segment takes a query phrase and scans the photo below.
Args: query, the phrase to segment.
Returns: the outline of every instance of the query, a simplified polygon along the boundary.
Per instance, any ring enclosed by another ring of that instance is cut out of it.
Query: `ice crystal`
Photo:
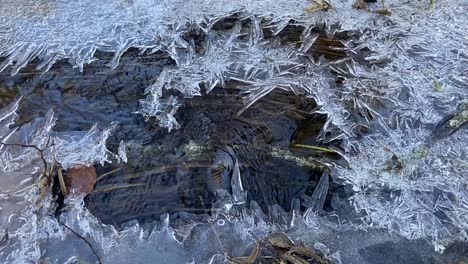
[[[349,167],[336,169],[333,179],[351,187],[354,192],[351,200],[356,212],[363,214],[359,219],[349,219],[370,228],[383,227],[410,238],[467,238],[468,202],[467,148],[466,111],[459,111],[462,100],[468,96],[468,46],[466,30],[468,8],[466,1],[454,0],[439,2],[433,11],[425,1],[385,1],[392,12],[390,17],[351,8],[354,1],[332,1],[333,9],[325,12],[304,13],[310,1],[270,0],[242,1],[225,0],[163,1],[140,0],[132,1],[50,1],[16,0],[0,5],[0,57],[4,57],[0,70],[10,69],[14,75],[35,58],[43,62],[38,66],[46,72],[58,60],[67,59],[82,71],[85,64],[91,63],[97,50],[116,53],[109,66],[116,67],[122,53],[131,48],[167,52],[177,64],[165,69],[147,90],[147,99],[142,99],[140,112],[148,119],[153,118],[170,130],[180,128],[175,116],[184,99],[209,93],[214,87],[237,88],[245,97],[245,109],[274,89],[281,89],[315,99],[319,107],[313,112],[327,114],[327,120],[319,138],[324,142],[340,139]],[[95,128],[78,137],[52,133],[53,119],[49,114],[42,128],[33,126],[35,132],[21,140],[43,146],[47,134],[57,142],[57,159],[66,166],[79,162],[106,162],[110,153],[104,146],[109,131]],[[17,169],[36,152],[31,149],[2,147],[0,162],[7,170]],[[322,36],[337,39],[342,44],[333,48],[331,53],[341,52],[339,58],[329,59],[313,49]],[[14,131],[6,129],[13,117],[12,110],[1,117],[0,137],[12,143]],[[299,40],[287,41],[280,36],[291,25],[299,26],[302,32]],[[237,19],[232,28],[217,29],[215,24],[233,16]],[[381,8],[375,4],[370,10]],[[190,36],[194,31],[198,37]]]
[[[88,165],[96,163],[112,162],[112,159],[122,160],[126,160],[124,149],[121,148],[118,154],[111,153],[106,147],[106,141],[110,134],[112,128],[100,130],[95,125],[88,132],[56,132],[52,130],[56,120],[52,111],[51,111],[43,118],[25,126],[20,129],[9,129],[9,125],[14,124],[15,112],[18,105],[18,100],[10,106],[4,109],[4,113],[0,115],[1,126],[0,136],[4,145],[0,145],[0,164],[2,164],[0,170],[4,172],[9,172],[17,170],[27,165],[40,158],[39,150],[43,150],[44,156],[47,162],[58,161],[65,170],[77,164],[83,164]]]

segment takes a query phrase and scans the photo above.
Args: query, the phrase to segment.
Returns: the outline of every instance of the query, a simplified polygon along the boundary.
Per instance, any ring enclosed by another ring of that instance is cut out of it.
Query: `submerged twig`
[[[278,148],[273,148],[270,154],[273,157],[295,162],[298,166],[304,167],[308,167],[316,169],[323,171],[328,169],[328,165],[322,162],[311,157],[300,157],[296,156],[289,150],[285,150]]]
[[[299,148],[303,148],[310,149],[314,150],[328,153],[332,153],[334,154],[337,152],[332,149],[323,147],[322,147],[310,145],[298,144],[293,144],[292,147]]]
[[[100,257],[97,252],[89,241],[84,237],[79,234],[70,227],[64,223],[59,221],[58,222],[70,231],[79,238],[83,240],[89,247],[92,251],[94,255],[95,255],[97,259],[99,264],[102,264],[102,261]]]
[[[7,196],[16,195],[33,187],[37,185],[37,183],[34,183],[30,185],[18,190],[9,192],[10,193],[6,193]]]
[[[110,175],[120,170],[121,170],[121,168],[117,168],[117,169],[112,170],[108,172],[104,173],[101,175],[97,177],[96,181],[98,181],[109,175]]]
[[[174,165],[170,165],[164,166],[154,169],[145,171],[140,173],[128,174],[125,177],[125,179],[143,178],[143,177],[152,176],[155,174],[163,173],[169,171],[184,168],[182,169],[199,168],[211,168],[212,164],[205,164],[199,163],[197,164],[190,164]]]
[[[132,187],[136,187],[143,186],[146,184],[140,183],[136,184],[128,184],[112,186],[106,188],[102,188],[94,191],[95,192],[108,192],[113,191],[118,189],[122,189]]]

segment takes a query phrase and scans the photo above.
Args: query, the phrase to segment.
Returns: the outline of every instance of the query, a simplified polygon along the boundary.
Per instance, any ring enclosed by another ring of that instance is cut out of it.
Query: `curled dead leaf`
[[[79,193],[88,194],[93,191],[97,176],[94,166],[77,165],[69,169],[68,168],[66,180],[67,193]]]

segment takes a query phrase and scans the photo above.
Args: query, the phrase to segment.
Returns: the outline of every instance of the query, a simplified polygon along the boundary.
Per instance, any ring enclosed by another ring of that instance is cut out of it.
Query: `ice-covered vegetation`
[[[93,63],[96,50],[115,53],[109,67],[117,68],[120,56],[130,48],[167,53],[175,62],[174,66],[166,67],[147,89],[138,112],[148,119],[154,119],[169,130],[181,128],[175,117],[184,99],[207,94],[215,87],[229,87],[228,83],[238,83],[245,99],[244,110],[275,89],[281,89],[316,100],[318,106],[315,112],[328,115],[319,137],[323,143],[341,139],[341,152],[348,165],[337,167],[329,173],[334,181],[350,187],[354,192],[349,201],[333,200],[335,215],[322,218],[317,215],[315,203],[300,221],[311,233],[318,232],[317,225],[325,225],[324,230],[340,230],[346,234],[363,229],[371,233],[389,230],[410,239],[428,239],[439,248],[456,239],[468,240],[468,131],[466,127],[468,104],[468,2],[461,0],[439,0],[433,6],[427,1],[385,1],[385,7],[379,3],[369,4],[370,11],[352,8],[354,1],[331,1],[332,9],[304,12],[313,4],[305,0],[259,0],[247,1],[225,0],[158,0],[52,1],[15,0],[0,4],[0,58],[0,70],[18,74],[31,60],[38,60],[40,70],[47,71],[59,60],[65,59],[82,71],[86,64]],[[69,134],[53,132],[54,115],[51,111],[46,117],[20,129],[11,129],[7,127],[14,121],[17,102],[2,110],[0,117],[0,138],[2,142],[27,144],[45,147],[48,142],[53,144],[45,153],[47,162],[58,161],[65,167],[82,163],[89,164],[126,159],[123,146],[116,155],[110,152],[104,143],[113,129],[93,127],[88,133]],[[136,252],[153,252],[155,259],[165,255],[163,250],[156,252],[145,248],[159,243],[150,240],[161,241],[174,252],[175,261],[189,261],[198,245],[183,246],[173,239],[173,230],[165,226],[149,235],[134,226],[123,233],[98,225],[88,212],[76,205],[78,209],[63,218],[78,230],[88,232],[103,253],[110,252],[105,260],[110,263],[126,252],[118,243],[129,243],[144,238]],[[35,148],[0,145],[0,170],[5,172],[17,171],[40,156]],[[223,228],[231,228],[242,238],[250,229],[260,234],[274,228],[263,223],[254,227],[249,215],[228,222]],[[339,43],[325,53],[319,51],[321,38],[333,39]],[[285,37],[293,27],[299,30],[297,39],[292,40]],[[354,212],[341,211],[343,201],[353,206]],[[218,250],[212,249],[213,261],[223,260]],[[328,187],[321,186],[314,197],[328,191]],[[43,239],[54,234],[51,230],[39,235]],[[46,217],[40,225],[52,224],[53,220]],[[385,9],[391,10],[391,15],[373,12]],[[205,240],[217,234],[207,235],[199,228]],[[15,258],[21,255],[14,252],[9,256]],[[207,261],[202,256],[196,261]]]

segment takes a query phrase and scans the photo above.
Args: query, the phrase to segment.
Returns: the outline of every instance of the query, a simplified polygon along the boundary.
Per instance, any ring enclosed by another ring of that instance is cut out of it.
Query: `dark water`
[[[297,158],[314,156],[318,159],[328,160],[340,157],[298,148],[291,148],[291,144],[321,145],[315,139],[325,120],[324,116],[308,114],[316,107],[314,100],[280,91],[275,91],[263,98],[240,115],[236,114],[243,106],[243,98],[239,94],[239,85],[234,82],[228,82],[225,88],[216,88],[208,95],[184,100],[176,116],[182,128],[170,133],[152,120],[145,122],[141,115],[135,113],[139,108],[138,101],[144,97],[144,89],[154,81],[163,67],[172,65],[174,61],[162,54],[139,54],[132,50],[126,53],[117,69],[111,71],[106,65],[111,56],[107,54],[98,54],[99,60],[93,63],[80,73],[66,62],[56,64],[51,71],[43,75],[34,71],[34,63],[16,76],[0,74],[0,93],[5,94],[3,104],[20,95],[24,96],[20,106],[18,126],[45,115],[50,109],[54,110],[58,119],[55,131],[86,131],[96,123],[105,128],[117,120],[117,126],[108,142],[108,148],[115,152],[121,140],[125,141],[128,158],[128,164],[108,164],[96,167],[98,176],[113,172],[98,180],[94,192],[86,198],[87,207],[105,223],[118,225],[133,219],[143,222],[150,222],[167,212],[174,216],[181,212],[209,214],[219,189],[230,193],[234,164],[238,162],[243,186],[247,193],[248,201],[255,201],[266,213],[272,205],[278,204],[286,211],[301,209],[300,202],[305,194],[311,196],[323,172],[324,167],[302,166],[293,160],[272,154],[275,150],[288,151]],[[344,195],[342,187],[332,184],[325,207],[330,209],[331,194],[335,192]]]
[[[240,116],[236,114],[242,107],[242,99],[236,90],[215,89],[212,93],[202,98],[187,99],[178,116],[182,129],[169,133],[156,129],[159,136],[150,144],[132,143],[128,149],[129,162],[112,177],[104,178],[98,185],[143,185],[107,192],[92,193],[88,200],[91,209],[104,220],[111,215],[110,222],[120,219],[136,218],[143,221],[152,219],[162,213],[184,211],[199,213],[208,212],[215,197],[216,190],[223,189],[230,191],[234,164],[239,161],[241,177],[249,201],[254,200],[267,212],[270,205],[278,204],[286,211],[291,210],[292,199],[301,199],[303,194],[311,195],[322,173],[319,168],[302,167],[291,161],[272,156],[271,151],[275,147],[287,150],[292,140],[300,142],[314,140],[300,135],[301,123],[314,118],[297,112],[295,108],[313,107],[313,103],[288,94],[274,93],[268,96]],[[317,116],[315,122],[321,124],[322,120]],[[300,157],[311,153],[296,153]],[[110,165],[106,170],[114,170]]]

